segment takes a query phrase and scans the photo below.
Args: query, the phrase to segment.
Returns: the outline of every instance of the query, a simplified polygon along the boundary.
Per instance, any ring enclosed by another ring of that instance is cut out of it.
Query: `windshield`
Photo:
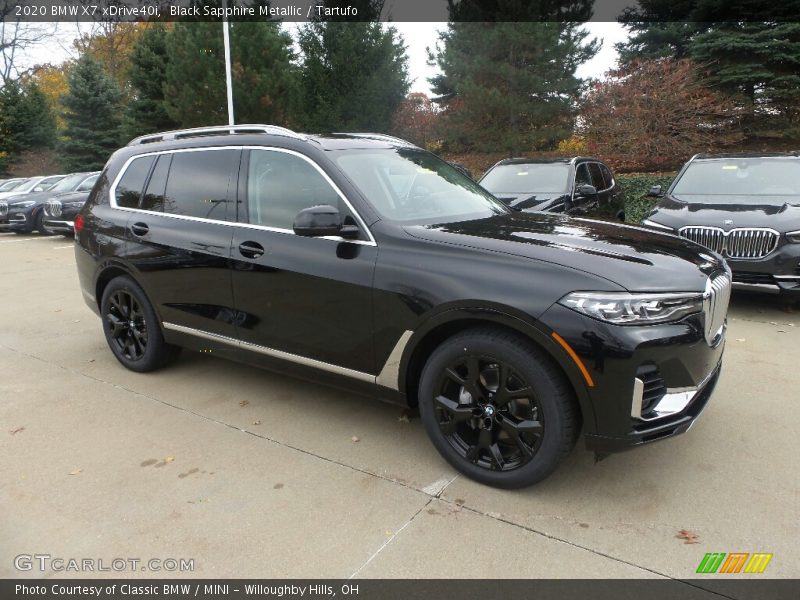
[[[774,158],[745,158],[702,160],[691,163],[677,182],[670,193],[691,203],[691,195],[715,196],[718,202],[734,202],[751,203],[755,201],[770,202],[773,196],[800,195],[800,161],[796,158]],[[703,198],[704,203],[715,199]]]
[[[568,190],[570,165],[562,163],[546,163],[528,164],[509,164],[496,166],[489,171],[480,182],[483,187],[494,194],[512,193],[516,194],[553,193],[561,194]]]
[[[75,174],[67,176],[52,187],[50,191],[59,192],[74,191],[77,186],[88,176],[84,173],[82,174]]]
[[[18,180],[13,180],[6,183],[0,188],[0,192],[5,192],[12,191],[17,188],[21,186],[29,180],[25,179],[16,179]]]
[[[459,171],[430,153],[414,149],[364,149],[360,150],[341,150],[333,153],[338,165],[380,214],[387,219],[418,224],[467,220],[508,213],[508,208]]]
[[[57,183],[65,177],[58,174],[58,176],[53,176],[47,177],[38,182],[36,186],[38,188],[42,188],[42,191],[46,191],[51,189]]]

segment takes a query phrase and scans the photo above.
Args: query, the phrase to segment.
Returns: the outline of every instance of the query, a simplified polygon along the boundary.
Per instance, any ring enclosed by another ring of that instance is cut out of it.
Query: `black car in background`
[[[59,234],[72,236],[74,232],[74,219],[87,200],[92,189],[99,177],[99,171],[84,179],[75,192],[60,194],[45,202],[43,207],[44,215],[43,229],[50,234]]]
[[[124,367],[141,373],[162,367],[187,347],[418,406],[425,427],[435,447],[455,468],[478,481],[501,487],[522,487],[547,477],[583,435],[588,448],[604,454],[686,432],[705,407],[718,380],[725,340],[730,274],[723,260],[689,240],[615,223],[512,210],[459,171],[432,154],[401,140],[370,134],[305,135],[263,124],[165,132],[142,137],[113,154],[75,222],[77,268],[84,301],[96,312],[111,352]]]
[[[44,223],[45,218],[44,206],[47,201],[58,197],[62,194],[78,191],[88,195],[97,179],[99,172],[85,172],[83,173],[75,173],[65,176],[47,191],[29,193],[22,196],[12,196],[0,202],[0,231],[12,231],[16,233],[30,233],[36,229],[43,234],[50,234]]]
[[[697,242],[724,256],[732,270],[734,288],[783,294],[793,300],[800,300],[800,155],[796,153],[696,155],[686,163],[663,197],[643,221],[644,225],[677,234]],[[650,192],[657,196],[661,190],[657,188]]]
[[[514,158],[500,161],[487,171],[479,181],[480,185],[516,210],[561,213],[578,216],[625,221],[625,205],[624,194],[609,167],[597,159],[585,157],[569,158]]]

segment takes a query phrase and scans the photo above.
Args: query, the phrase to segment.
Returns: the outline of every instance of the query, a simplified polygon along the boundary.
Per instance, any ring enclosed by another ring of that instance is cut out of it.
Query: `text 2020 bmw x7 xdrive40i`
[[[511,210],[453,167],[405,141],[376,134],[301,135],[278,127],[250,125],[170,132],[137,138],[111,157],[89,199],[75,219],[77,266],[84,299],[100,316],[109,347],[122,366],[145,372],[162,366],[185,346],[417,405],[433,445],[456,469],[486,484],[513,488],[537,482],[550,474],[582,434],[589,449],[603,454],[685,432],[707,403],[720,374],[731,275],[722,259],[691,241],[631,226]]]

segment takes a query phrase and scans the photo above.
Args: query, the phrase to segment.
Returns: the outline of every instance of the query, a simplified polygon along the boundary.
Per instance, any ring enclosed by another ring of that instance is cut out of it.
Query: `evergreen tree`
[[[175,128],[179,124],[168,115],[165,103],[164,87],[167,69],[171,56],[168,50],[168,31],[162,23],[155,23],[144,30],[140,35],[130,55],[129,80],[133,95],[126,112],[125,125],[126,136],[131,138],[136,136]]]
[[[76,63],[68,76],[69,92],[61,99],[65,110],[64,117],[66,125],[61,150],[65,168],[71,171],[100,169],[113,151],[117,149],[121,142],[121,117],[119,105],[121,94],[117,84],[105,74],[100,64],[89,55],[84,55]]]
[[[409,87],[406,52],[402,38],[392,26],[385,27],[379,22],[327,22],[311,22],[300,29],[298,42],[303,56],[302,95],[305,129],[317,131],[367,131],[386,132],[390,127],[393,113],[404,99]]]
[[[234,110],[235,122],[287,124],[291,121],[296,105],[298,82],[298,74],[292,62],[291,36],[280,28],[277,22],[230,22]],[[221,23],[176,23],[167,45],[170,60],[166,68],[166,80],[164,85],[166,111],[170,118],[187,127],[227,123],[227,109],[223,39]]]
[[[452,22],[440,37],[441,41],[436,59],[443,74],[431,80],[434,91],[445,107],[445,115],[451,134],[451,141],[465,149],[488,151],[506,151],[514,155],[529,149],[548,149],[572,133],[577,100],[584,83],[574,74],[578,66],[595,55],[600,46],[596,40],[586,42],[587,33],[575,22],[542,21],[538,22]]]
[[[770,130],[783,129],[784,134],[790,133],[792,123],[797,128],[800,117],[796,99],[800,91],[800,24],[796,22],[800,0],[789,0],[769,7],[769,14],[765,14],[763,2],[755,0],[641,0],[638,8],[626,10],[621,19],[631,33],[629,41],[617,45],[623,61],[645,58],[691,58],[706,68],[709,80],[720,90],[740,99],[741,108],[749,116],[743,123],[751,135],[758,136]]]
[[[31,81],[22,84],[17,81],[11,81],[0,89],[0,150],[10,154],[22,151],[51,145],[55,138],[55,117],[46,97],[35,82]]]
[[[27,81],[23,83],[16,81],[10,81],[0,89],[0,172],[4,172],[7,165],[14,161],[20,152],[50,146],[55,140],[55,119],[54,114],[46,97],[34,81]]]

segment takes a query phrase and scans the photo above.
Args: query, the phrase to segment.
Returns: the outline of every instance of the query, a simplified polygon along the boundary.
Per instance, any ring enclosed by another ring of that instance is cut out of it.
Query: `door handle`
[[[256,242],[250,241],[245,241],[240,244],[238,248],[241,255],[247,258],[255,259],[260,257],[264,254],[264,250],[263,246]]]
[[[149,228],[147,224],[142,222],[137,222],[130,226],[131,232],[138,237],[143,237],[149,232]]]

